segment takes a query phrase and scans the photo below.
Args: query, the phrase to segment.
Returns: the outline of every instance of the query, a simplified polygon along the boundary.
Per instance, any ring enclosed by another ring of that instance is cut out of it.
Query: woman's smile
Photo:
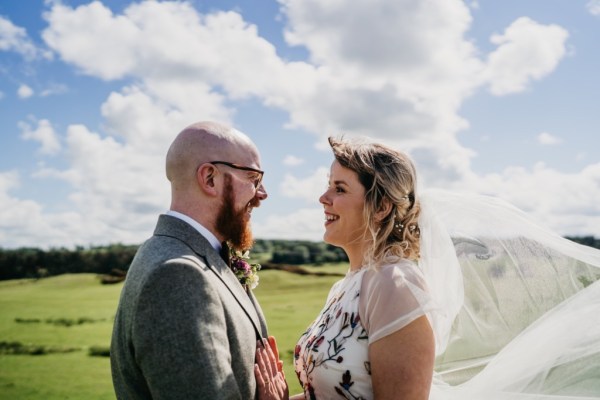
[[[325,226],[327,226],[339,219],[339,216],[329,213],[325,212]]]

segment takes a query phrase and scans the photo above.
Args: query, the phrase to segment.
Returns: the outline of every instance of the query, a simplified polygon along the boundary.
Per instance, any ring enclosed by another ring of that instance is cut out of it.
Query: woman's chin
[[[338,246],[337,242],[335,239],[335,237],[326,231],[325,232],[323,235],[323,241],[327,244],[335,246]]]

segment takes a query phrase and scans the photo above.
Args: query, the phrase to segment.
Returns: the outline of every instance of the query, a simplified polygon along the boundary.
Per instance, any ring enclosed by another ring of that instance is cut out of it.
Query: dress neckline
[[[352,277],[356,275],[360,272],[365,270],[366,268],[366,266],[361,266],[361,267],[355,270],[351,270],[349,269],[346,274],[346,277]]]

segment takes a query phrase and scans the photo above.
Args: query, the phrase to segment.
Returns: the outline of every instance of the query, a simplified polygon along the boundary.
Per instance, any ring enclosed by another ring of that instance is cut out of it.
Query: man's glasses
[[[225,165],[232,168],[244,171],[252,172],[253,176],[252,178],[255,189],[258,189],[261,184],[264,175],[264,171],[257,169],[249,167],[242,166],[237,164],[223,161],[210,161],[209,163],[214,165],[219,164]]]

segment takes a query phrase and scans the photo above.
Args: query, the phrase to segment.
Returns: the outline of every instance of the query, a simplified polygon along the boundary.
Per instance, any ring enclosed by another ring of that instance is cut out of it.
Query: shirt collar
[[[207,229],[195,220],[188,216],[179,212],[171,210],[167,210],[166,215],[172,216],[181,220],[187,223],[199,232],[202,236],[206,238],[214,249],[218,252],[220,252],[222,246],[221,244],[214,234]]]

